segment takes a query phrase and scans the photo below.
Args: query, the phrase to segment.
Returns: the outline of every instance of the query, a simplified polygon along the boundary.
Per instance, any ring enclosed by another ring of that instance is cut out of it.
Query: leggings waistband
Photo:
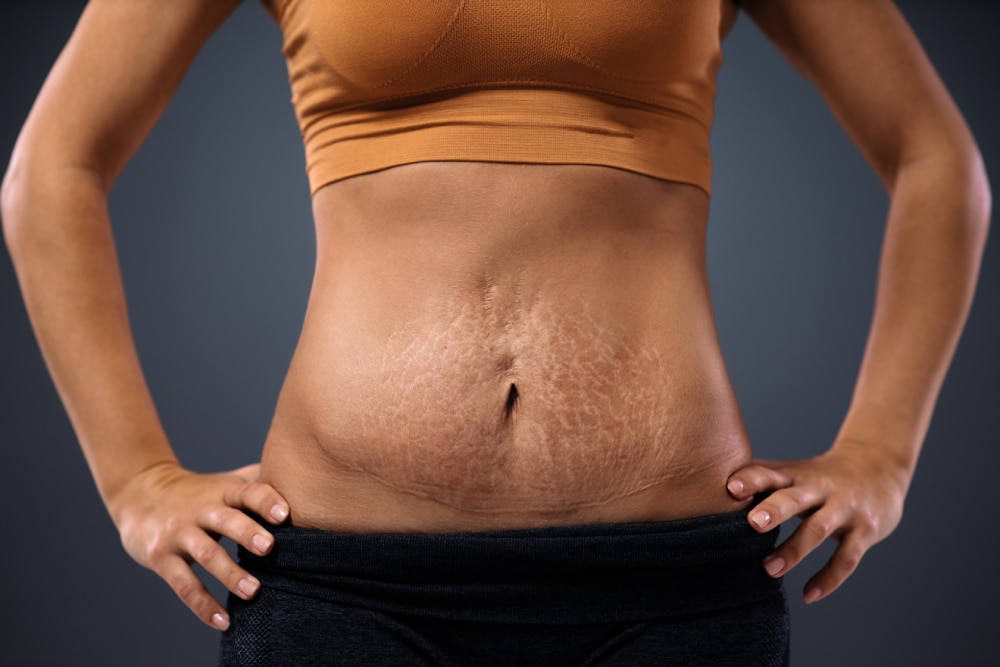
[[[385,612],[471,621],[555,624],[634,622],[707,612],[753,603],[781,592],[781,582],[768,576],[760,563],[776,542],[776,531],[760,535],[749,526],[745,511],[666,522],[606,524],[443,534],[362,534],[333,532],[287,526],[274,527],[275,544],[269,556],[260,557],[240,548],[240,563],[261,580],[264,586],[302,596]]]

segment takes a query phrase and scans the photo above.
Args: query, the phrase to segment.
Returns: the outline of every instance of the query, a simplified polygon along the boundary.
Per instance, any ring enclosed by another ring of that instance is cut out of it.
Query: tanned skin
[[[840,545],[803,591],[810,603],[835,591],[851,573],[867,550],[896,527],[937,395],[967,314],[986,236],[992,198],[980,154],[959,112],[897,9],[887,0],[744,0],[743,8],[784,55],[814,83],[891,195],[872,329],[851,405],[837,437],[824,455],[795,462],[754,461],[716,340],[705,268],[706,193],[695,187],[605,167],[437,163],[407,165],[330,184],[313,197],[318,247],[316,273],[303,330],[259,464],[212,476],[181,467],[160,424],[135,351],[107,210],[108,190],[161,113],[199,49],[239,3],[235,0],[92,0],[36,100],[15,148],[2,189],[3,228],[36,335],[104,501],[130,556],[162,577],[203,622],[225,630],[229,617],[190,569],[193,561],[243,599],[253,598],[261,584],[236,564],[214,538],[222,535],[261,555],[272,547],[272,534],[242,511],[250,510],[266,521],[341,530],[427,532],[683,518],[748,508],[755,493],[773,492],[748,514],[752,525],[765,532],[798,515],[803,523],[762,564],[774,577],[786,573],[829,537]],[[731,24],[736,9],[727,3],[721,30]]]

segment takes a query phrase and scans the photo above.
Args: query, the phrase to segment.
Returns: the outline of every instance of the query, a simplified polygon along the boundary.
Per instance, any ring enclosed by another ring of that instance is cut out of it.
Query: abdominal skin
[[[450,307],[447,316],[437,308],[419,321],[409,322],[390,335],[380,351],[351,363],[352,373],[339,379],[335,400],[313,414],[329,415],[316,429],[318,445],[336,466],[367,474],[393,489],[472,511],[558,511],[607,502],[688,473],[706,458],[691,447],[704,427],[698,414],[685,414],[678,406],[690,405],[708,387],[683,364],[684,354],[673,355],[667,342],[633,340],[625,327],[595,313],[582,299],[550,309],[543,298],[530,305],[519,303],[518,287],[489,285],[479,303]],[[334,396],[329,387],[312,396]]]
[[[750,459],[749,447],[715,333],[704,260],[708,203],[704,191],[613,169],[581,166],[422,163],[346,180],[316,194],[317,268],[302,334],[282,391],[262,459],[262,478],[287,496],[299,524],[334,530],[468,530],[598,521],[660,520],[734,509],[725,487],[726,476]]]

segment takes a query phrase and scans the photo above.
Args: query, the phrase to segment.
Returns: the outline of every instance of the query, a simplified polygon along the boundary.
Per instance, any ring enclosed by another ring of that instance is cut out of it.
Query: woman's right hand
[[[274,540],[270,533],[242,510],[250,510],[275,525],[283,522],[289,514],[288,503],[272,486],[259,482],[259,464],[250,465],[227,473],[196,474],[170,462],[154,466],[133,477],[109,502],[109,508],[125,549],[134,560],[157,573],[201,620],[220,631],[229,627],[229,617],[224,607],[208,592],[190,566],[195,561],[234,594],[244,599],[255,597],[261,582],[239,566],[216,539],[226,536],[253,553],[263,555],[271,550]]]

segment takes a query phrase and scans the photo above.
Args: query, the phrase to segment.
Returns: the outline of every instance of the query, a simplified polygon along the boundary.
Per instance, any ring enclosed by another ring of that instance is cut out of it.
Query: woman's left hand
[[[748,512],[750,523],[758,532],[768,532],[796,515],[802,518],[801,525],[763,561],[765,569],[773,577],[782,576],[800,563],[802,559],[830,537],[839,542],[838,548],[823,568],[809,580],[804,589],[804,602],[812,603],[832,593],[851,575],[869,548],[889,535],[899,524],[910,477],[909,472],[889,462],[884,454],[860,443],[841,441],[827,452],[814,458],[785,462],[756,460],[731,475],[726,486],[736,499],[745,500],[762,493],[771,493]]]

